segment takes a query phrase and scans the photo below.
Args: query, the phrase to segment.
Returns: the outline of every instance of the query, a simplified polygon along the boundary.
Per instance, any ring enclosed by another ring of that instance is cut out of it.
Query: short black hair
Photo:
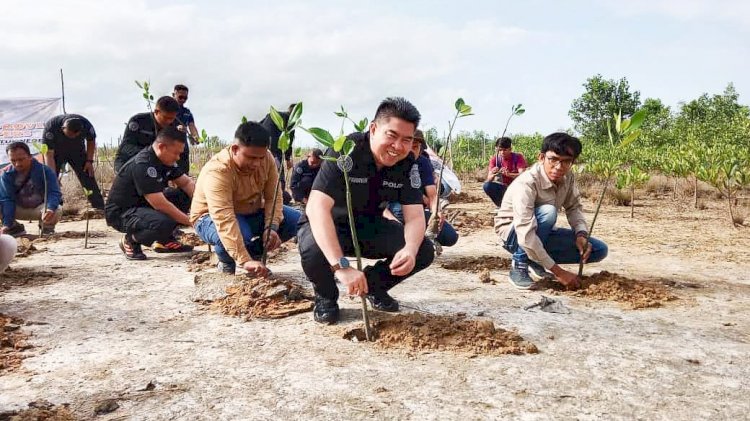
[[[388,97],[381,102],[376,111],[373,121],[387,119],[393,117],[399,118],[408,122],[413,123],[416,129],[421,119],[421,115],[415,106],[407,100],[402,97]]]
[[[189,91],[188,87],[182,84],[178,84],[176,85],[175,85],[173,90],[176,91]]]
[[[511,148],[512,142],[511,138],[507,137],[501,137],[496,139],[495,144],[495,148],[499,147],[504,149]]]
[[[66,118],[63,123],[63,127],[65,127],[75,133],[80,133],[83,129],[83,123],[80,118],[74,117],[70,117],[72,118]]]
[[[311,155],[319,159],[323,156],[323,154],[322,150],[318,148],[315,148],[311,150]]]
[[[155,109],[165,112],[172,112],[176,113],[180,110],[180,106],[176,99],[170,96],[161,96],[156,102]]]
[[[234,136],[236,141],[242,146],[248,147],[246,146],[268,147],[270,143],[270,135],[264,127],[258,123],[253,121],[248,121],[239,125],[236,130]]]
[[[32,155],[29,147],[27,143],[23,142],[13,142],[6,147],[6,154],[10,154],[11,151],[19,149],[24,150],[28,155]]]
[[[570,156],[575,159],[582,153],[582,144],[578,138],[563,132],[557,132],[549,135],[544,138],[541,148],[541,153],[551,151],[561,156]]]
[[[173,142],[177,141],[181,143],[186,143],[186,134],[175,127],[172,126],[168,126],[161,129],[157,134],[155,141],[157,143],[165,143],[169,144]]]

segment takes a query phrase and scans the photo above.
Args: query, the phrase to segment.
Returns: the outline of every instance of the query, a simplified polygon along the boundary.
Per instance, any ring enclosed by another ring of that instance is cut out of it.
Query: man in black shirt
[[[176,117],[180,107],[178,102],[174,98],[167,96],[163,96],[157,100],[153,113],[148,112],[137,114],[130,118],[127,124],[114,161],[114,168],[116,172],[131,158],[145,148],[151,145],[156,137],[158,131],[166,127],[177,127]],[[182,156],[178,163],[180,168],[183,173],[187,174],[189,169],[189,160]],[[183,132],[182,137],[186,136]]]
[[[316,148],[311,150],[306,159],[296,164],[293,170],[290,182],[290,188],[295,202],[306,204],[314,181],[322,163],[322,158],[323,152]]]
[[[96,150],[96,133],[92,124],[83,116],[76,114],[66,114],[53,117],[46,122],[43,134],[43,143],[49,147],[46,156],[46,164],[58,175],[67,162],[74,171],[82,187],[92,192],[88,199],[92,207],[103,211],[104,203],[99,187],[94,177],[93,161]]]
[[[269,148],[276,161],[278,171],[281,182],[281,188],[283,195],[283,201],[284,205],[289,205],[292,199],[291,195],[286,191],[286,184],[285,169],[288,170],[292,168],[293,144],[296,132],[292,130],[289,135],[289,147],[283,154],[278,145],[278,142],[282,132],[276,126],[269,113],[259,123],[263,128],[267,130],[270,135],[270,143]],[[287,112],[279,112],[285,124],[287,124],[290,114],[296,104],[294,103],[289,105]]]
[[[351,295],[366,295],[375,309],[386,311],[398,311],[399,304],[386,292],[403,280],[430,265],[434,257],[433,245],[424,238],[425,219],[422,205],[421,182],[410,151],[420,116],[416,108],[403,98],[387,98],[379,106],[367,133],[356,133],[348,136],[356,143],[350,157],[354,164],[349,172],[354,220],[363,258],[383,259],[361,272],[353,267],[345,256],[354,256],[354,250],[348,221],[344,177],[341,169],[334,162],[325,161],[313,184],[305,214],[301,217],[298,227],[298,241],[303,269],[315,290],[314,320],[323,323],[336,323],[339,317],[338,290],[333,275],[345,286]],[[383,218],[383,212],[389,201],[403,204],[404,224]],[[329,150],[328,155],[338,155]]]
[[[141,150],[134,158],[127,161],[118,172],[112,186],[105,208],[105,215],[108,225],[125,234],[120,243],[120,248],[129,260],[145,260],[146,256],[142,253],[141,244],[149,246],[153,243],[159,243],[153,250],[159,252],[183,252],[192,250],[192,247],[181,244],[174,239],[174,231],[178,224],[189,226],[188,211],[195,184],[176,164],[184,149],[186,140],[182,132],[173,127],[166,127],[160,131],[152,145]],[[167,187],[171,180],[180,190]]]

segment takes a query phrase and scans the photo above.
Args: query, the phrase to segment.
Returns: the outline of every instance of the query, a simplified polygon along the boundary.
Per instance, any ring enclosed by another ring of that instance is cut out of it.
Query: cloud
[[[632,0],[626,3],[611,1],[607,3],[616,12],[626,16],[649,14],[658,14],[683,21],[690,22],[711,20],[735,24],[741,29],[747,30],[747,25],[750,25],[750,3],[745,0],[715,0],[711,1],[701,0]]]

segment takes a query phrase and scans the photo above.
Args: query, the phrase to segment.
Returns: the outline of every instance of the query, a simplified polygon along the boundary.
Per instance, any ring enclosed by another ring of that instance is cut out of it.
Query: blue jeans
[[[483,185],[483,189],[485,192],[491,199],[495,205],[499,207],[502,203],[502,199],[507,189],[506,185],[495,182],[485,182]]]
[[[257,260],[262,256],[263,246],[261,238],[264,228],[264,212],[261,210],[255,213],[246,215],[236,214],[237,219],[245,246],[252,257]],[[220,261],[231,265],[235,264],[234,260],[230,257],[220,240],[215,224],[208,214],[201,217],[195,224],[195,230],[198,236],[206,243],[212,245],[217,256]],[[283,206],[283,219],[278,231],[278,235],[283,243],[296,236],[296,229],[298,220],[301,215],[297,210],[287,206]]]
[[[580,262],[580,255],[575,242],[576,238],[573,230],[564,228],[553,229],[557,219],[557,209],[552,205],[542,205],[534,209],[537,225],[536,234],[543,244],[546,251],[557,264],[574,264]],[[514,228],[512,228],[503,247],[513,255],[513,261],[520,263],[528,263],[528,257],[523,248],[518,246],[517,236]],[[587,263],[599,262],[608,255],[608,246],[603,242],[595,238],[588,238],[593,249]]]
[[[446,221],[435,239],[443,246],[448,247],[455,245],[458,240],[458,234],[452,226]],[[403,224],[404,217],[403,219],[402,205],[397,202],[389,202],[388,208],[395,217]],[[430,210],[425,209],[425,221],[429,221],[431,214]]]

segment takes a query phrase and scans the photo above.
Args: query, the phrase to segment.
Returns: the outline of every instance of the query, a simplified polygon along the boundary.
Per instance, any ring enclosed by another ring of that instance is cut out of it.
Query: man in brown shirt
[[[511,283],[520,289],[529,289],[533,284],[528,271],[537,278],[554,276],[560,283],[573,288],[580,282],[577,275],[562,268],[558,265],[579,263],[582,256],[584,261],[597,262],[607,257],[608,249],[605,243],[595,238],[586,239],[588,230],[580,201],[580,194],[575,184],[574,175],[569,169],[583,149],[579,139],[564,133],[554,133],[544,138],[537,163],[517,177],[505,194],[495,220],[495,230],[500,236],[504,248],[514,255],[509,277]],[[555,228],[558,211],[563,207],[571,228]]]
[[[197,180],[190,213],[190,220],[200,238],[207,243],[213,245],[219,261],[219,270],[226,273],[234,273],[237,265],[258,276],[266,276],[269,270],[259,261],[266,243],[269,251],[295,236],[297,222],[301,214],[292,208],[282,205],[282,196],[280,191],[274,203],[275,189],[279,178],[273,156],[268,150],[270,137],[267,131],[256,122],[246,122],[237,127],[233,144],[216,154],[201,170]]]

